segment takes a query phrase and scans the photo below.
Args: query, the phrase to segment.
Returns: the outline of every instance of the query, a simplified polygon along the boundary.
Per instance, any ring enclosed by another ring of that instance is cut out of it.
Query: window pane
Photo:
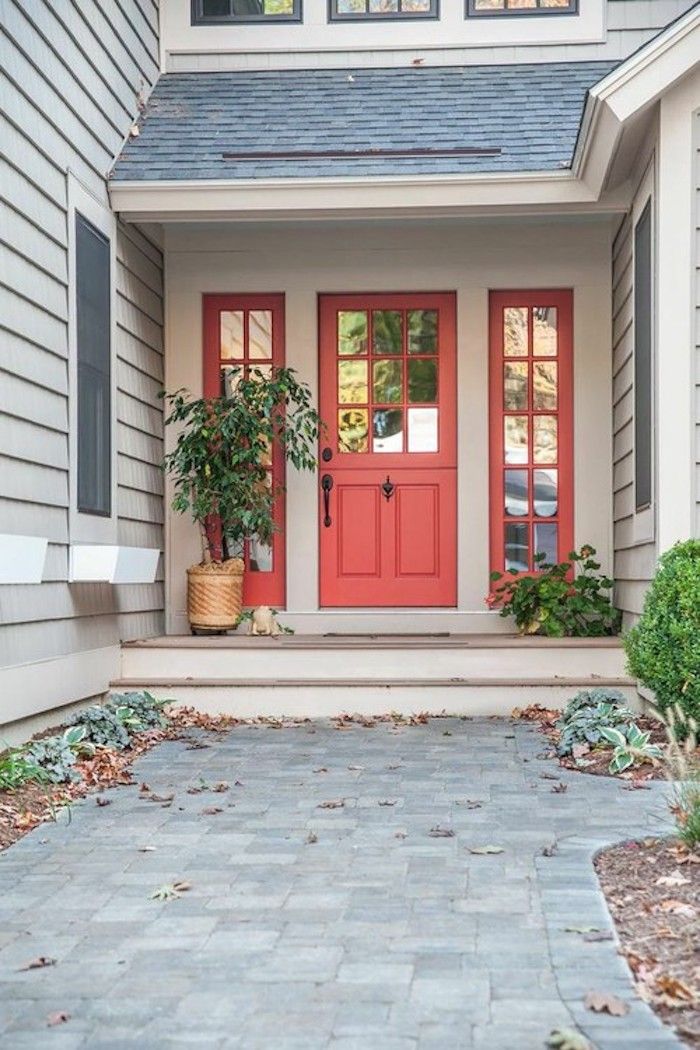
[[[408,362],[408,400],[412,403],[435,402],[437,398],[437,360],[417,358]]]
[[[366,311],[338,311],[338,353],[342,356],[363,354],[367,353],[368,337],[368,320]]]
[[[524,463],[528,461],[528,416],[506,416],[504,420],[505,463]]]
[[[478,11],[482,10],[486,11],[493,10],[502,10],[505,4],[505,0],[474,0],[474,9]]]
[[[366,404],[368,400],[368,362],[364,360],[339,360],[338,365],[338,400],[340,404]]]
[[[366,14],[368,0],[336,0],[336,12],[339,14]]]
[[[634,456],[635,478],[635,510],[641,510],[650,505],[652,500],[652,278],[651,205],[648,201],[634,230]]]
[[[534,450],[533,459],[535,463],[554,463],[558,460],[557,416],[534,416],[533,421],[533,440]]]
[[[535,470],[533,479],[534,489],[534,510],[536,515],[540,517],[551,517],[557,513],[558,505],[558,498],[557,487],[558,473],[556,469],[551,470]]]
[[[529,505],[528,494],[528,470],[505,470],[505,513],[510,516],[522,517],[528,514]]]
[[[248,347],[249,358],[256,360],[268,360],[272,358],[272,311],[250,311],[248,319],[249,328]]]
[[[373,361],[373,399],[375,403],[396,403],[402,400],[403,387],[402,380],[402,361],[389,359]]]
[[[408,312],[408,354],[436,354],[438,350],[437,338],[438,334],[438,312],[434,310],[413,310]]]
[[[533,409],[538,410],[556,410],[557,406],[558,363],[554,361],[534,361],[533,366]]]
[[[239,366],[225,366],[221,368],[221,394],[225,397],[233,397],[243,374],[243,369]]]
[[[536,523],[534,527],[535,553],[545,554],[545,564],[555,564],[558,560],[558,527],[556,523]]]
[[[509,410],[522,410],[527,409],[528,397],[528,362],[505,362],[504,367],[504,409]]]
[[[507,0],[507,6],[509,10],[528,9],[532,9],[537,7],[537,0]]]
[[[505,523],[505,567],[507,571],[511,569],[521,572],[529,571],[529,554],[528,531],[529,527],[527,523]]]
[[[509,307],[504,309],[503,321],[504,325],[504,353],[506,357],[517,356],[527,356],[528,350],[528,311],[526,307]]]
[[[227,18],[239,19],[289,16],[296,14],[295,5],[295,0],[201,0],[201,16],[206,19]]]
[[[537,356],[556,356],[558,349],[557,307],[534,307],[533,312],[533,353]]]
[[[369,0],[369,12],[373,14],[384,14],[399,13],[399,0]]]
[[[342,410],[338,412],[338,452],[368,452],[368,409],[362,409],[354,409]]]
[[[220,311],[220,353],[222,359],[237,359],[242,360],[244,356],[244,323],[242,311]]]
[[[249,542],[249,570],[255,572],[271,572],[273,568],[272,548],[265,544],[261,543],[257,537],[252,537]]]
[[[408,452],[424,452],[428,453],[437,452],[439,447],[438,432],[438,408],[408,408]]]
[[[403,350],[403,335],[402,326],[403,316],[400,311],[384,310],[386,311],[373,311],[372,316],[373,338],[372,337],[373,353],[378,354],[401,354]]]
[[[373,414],[373,451],[378,453],[387,452],[401,452],[403,448],[403,409],[374,409]]]

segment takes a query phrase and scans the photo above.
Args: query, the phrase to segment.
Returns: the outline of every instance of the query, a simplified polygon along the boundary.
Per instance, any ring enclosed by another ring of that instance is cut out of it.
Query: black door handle
[[[386,480],[382,483],[381,487],[384,495],[388,502],[391,498],[395,489],[395,485],[391,481],[389,475],[387,475]]]
[[[323,492],[324,508],[324,514],[323,525],[327,528],[331,526],[332,522],[330,515],[330,493],[333,486],[333,477],[329,474],[324,474],[321,480],[321,484]]]

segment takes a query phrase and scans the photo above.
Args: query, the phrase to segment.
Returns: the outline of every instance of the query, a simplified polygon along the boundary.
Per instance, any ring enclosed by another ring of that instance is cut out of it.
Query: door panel
[[[450,606],[456,604],[456,355],[455,300],[451,293],[322,296],[320,300],[320,408],[328,429],[321,442],[323,474],[332,479],[329,515],[326,519],[323,493],[320,502],[321,606]]]

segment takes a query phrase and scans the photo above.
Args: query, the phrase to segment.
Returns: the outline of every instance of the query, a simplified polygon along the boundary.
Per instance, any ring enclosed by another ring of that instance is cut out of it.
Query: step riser
[[[256,680],[363,679],[440,679],[461,678],[535,680],[558,678],[587,680],[593,675],[608,679],[624,678],[625,673],[623,652],[617,648],[575,649],[459,649],[409,650],[405,649],[303,650],[264,648],[259,649],[171,649],[125,648],[122,652],[122,677],[130,679],[147,678],[190,678]]]
[[[360,689],[326,683],[315,685],[270,684],[252,685],[158,685],[147,681],[141,682],[129,681],[129,689],[147,688],[160,698],[168,698],[210,714],[226,714],[241,718],[252,718],[260,716],[310,718],[332,717],[347,712],[369,715],[378,715],[393,711],[406,715],[424,711],[434,715],[445,713],[475,717],[510,714],[513,708],[538,703],[551,708],[562,708],[577,690],[575,686],[544,685],[532,686],[463,685],[459,684],[411,687],[404,685],[363,685]],[[628,686],[620,687],[631,705],[637,704],[636,690]]]

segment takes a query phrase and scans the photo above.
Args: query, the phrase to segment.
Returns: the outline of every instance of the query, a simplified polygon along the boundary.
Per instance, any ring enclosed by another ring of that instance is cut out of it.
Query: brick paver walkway
[[[136,776],[159,795],[176,794],[170,807],[140,797],[137,786],[109,791],[110,807],[97,807],[93,796],[73,809],[72,819],[38,829],[0,856],[0,1045],[12,1050],[194,1046],[313,1050],[330,1046],[339,1050],[536,1050],[553,1027],[579,1025],[599,1050],[655,1050],[680,1045],[633,994],[629,976],[613,942],[586,943],[566,926],[611,926],[590,862],[591,852],[607,842],[664,829],[663,787],[633,793],[610,779],[563,773],[566,792],[553,792],[555,765],[538,757],[546,743],[532,727],[500,720],[445,719],[417,727],[336,730],[325,722],[282,730],[246,726],[223,736],[206,736],[207,749],[193,749],[184,742],[165,743],[137,762]],[[633,1003],[625,1019],[593,1015],[581,1006],[590,989],[615,992]],[[175,901],[150,900],[156,887],[185,878],[192,888]],[[230,782],[227,793],[186,793],[200,779]],[[41,955],[57,959],[55,966],[21,973],[18,968]],[[59,1010],[70,1014],[68,1022],[48,1029],[46,1017]],[[488,844],[504,852],[482,856],[469,850]],[[338,800],[345,805],[322,809],[320,804]],[[435,827],[455,834],[431,837]],[[553,856],[541,852],[557,842]]]

